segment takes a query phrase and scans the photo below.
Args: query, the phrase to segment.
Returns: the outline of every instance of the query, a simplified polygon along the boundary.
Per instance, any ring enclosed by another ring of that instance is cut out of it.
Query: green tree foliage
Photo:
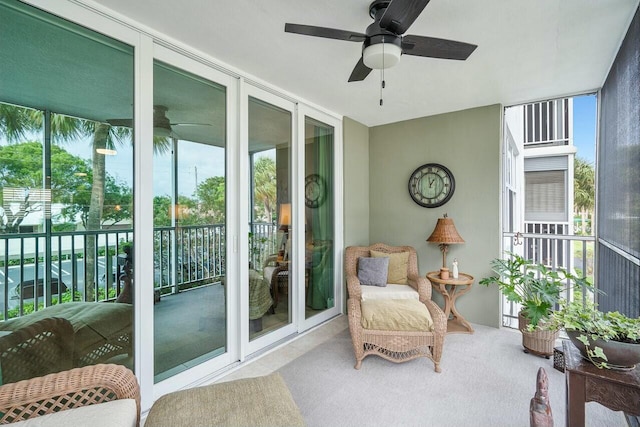
[[[576,157],[574,163],[574,209],[580,214],[581,220],[581,234],[588,234],[587,225],[588,220],[593,218],[593,214],[595,201],[595,173],[593,165],[580,157]]]
[[[200,223],[211,224],[225,223],[225,206],[226,202],[225,195],[225,178],[220,176],[208,178],[197,186],[196,193],[197,203],[190,205],[188,200],[184,200],[180,204],[187,207],[189,214],[198,218]]]
[[[171,226],[172,214],[171,216],[172,206],[171,197],[164,195],[162,196],[155,196],[153,200],[154,223],[154,227],[164,227]]]
[[[42,144],[38,142],[27,142],[0,147],[0,188],[18,188],[21,200],[4,200],[4,192],[0,193],[2,204],[2,227],[4,232],[17,232],[19,226],[28,214],[45,209],[43,198],[35,197],[33,189],[41,189],[43,185],[43,151]],[[89,162],[70,154],[60,146],[51,145],[51,203],[65,204],[60,217],[55,219],[68,223],[57,225],[56,230],[67,230],[75,228],[70,226],[78,216],[86,227],[93,177],[93,173]],[[131,217],[132,192],[130,187],[123,183],[119,183],[107,173],[105,178],[106,186],[104,211],[102,217],[105,222],[115,223]]]
[[[255,219],[259,221],[274,222],[274,211],[276,204],[276,165],[274,159],[267,157],[261,157],[254,163],[254,205]]]

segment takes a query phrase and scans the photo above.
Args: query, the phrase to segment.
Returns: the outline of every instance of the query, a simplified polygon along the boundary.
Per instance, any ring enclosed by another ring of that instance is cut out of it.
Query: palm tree
[[[594,166],[584,159],[576,156],[574,163],[574,207],[579,211],[581,218],[581,234],[585,235],[587,233],[586,224],[588,218],[593,217],[593,213],[595,196],[595,177]]]
[[[108,124],[56,114],[51,114],[51,137],[54,142],[65,143],[79,138],[92,137],[92,168],[93,172],[92,191],[86,225],[87,230],[97,230],[101,229],[102,214],[104,206],[104,190],[106,174],[105,165],[105,159],[104,149],[113,149],[118,144],[130,139],[132,134],[131,129],[123,127],[113,127]],[[41,111],[0,103],[0,131],[10,143],[25,137],[27,133],[41,131],[44,127],[45,114]],[[85,300],[92,300],[95,280],[95,272],[96,236],[89,234],[87,238],[85,280]]]
[[[261,157],[254,163],[254,187],[255,201],[262,204],[267,223],[273,221],[273,210],[275,206],[276,198],[276,167],[273,159],[266,157]]]

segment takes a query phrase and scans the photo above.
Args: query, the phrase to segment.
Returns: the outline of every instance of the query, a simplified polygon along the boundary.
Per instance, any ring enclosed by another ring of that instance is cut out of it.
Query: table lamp
[[[281,249],[279,255],[284,258],[285,254],[288,237],[289,228],[291,224],[291,203],[284,203],[280,205],[279,212],[278,220],[280,224],[279,229],[284,232],[283,237],[281,244]]]
[[[427,240],[427,242],[438,243],[443,255],[443,262],[442,267],[440,270],[440,279],[449,279],[449,270],[446,263],[446,252],[447,254],[449,244],[453,244],[464,243],[464,241],[458,233],[452,219],[447,217],[445,213],[443,217],[438,219],[435,228],[430,236]]]

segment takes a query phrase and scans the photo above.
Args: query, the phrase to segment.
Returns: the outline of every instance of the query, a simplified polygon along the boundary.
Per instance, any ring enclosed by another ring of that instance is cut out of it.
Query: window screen
[[[566,202],[566,170],[554,171],[534,171],[525,173],[525,221],[567,221]]]

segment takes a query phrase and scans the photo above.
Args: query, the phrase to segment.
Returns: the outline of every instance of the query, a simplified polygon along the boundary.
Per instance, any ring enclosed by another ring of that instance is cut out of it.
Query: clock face
[[[316,208],[322,205],[324,202],[326,194],[326,190],[324,181],[320,175],[316,174],[312,174],[307,176],[305,180],[305,205],[310,208]]]
[[[411,175],[408,185],[409,193],[411,197],[418,205],[429,208],[433,208],[441,206],[451,199],[455,189],[455,181],[453,175],[448,168],[442,165],[434,163],[428,163],[417,168]]]

